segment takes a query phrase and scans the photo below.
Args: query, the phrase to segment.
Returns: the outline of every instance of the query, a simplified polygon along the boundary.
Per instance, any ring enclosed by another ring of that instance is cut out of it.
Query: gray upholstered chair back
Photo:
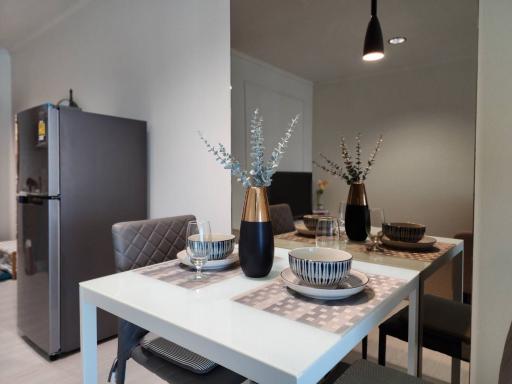
[[[177,253],[185,248],[185,242],[187,223],[196,219],[193,215],[180,216],[156,219],[118,223],[113,225],[112,230],[116,269],[119,272],[141,267],[162,262],[176,258]]]
[[[293,216],[290,206],[287,204],[277,204],[275,205],[270,205],[270,215],[272,223],[273,234],[276,235],[284,233],[291,232],[295,231],[295,228]]]
[[[499,384],[508,384],[512,383],[512,323],[508,332],[507,338],[505,342],[504,350],[501,362],[499,378]]]

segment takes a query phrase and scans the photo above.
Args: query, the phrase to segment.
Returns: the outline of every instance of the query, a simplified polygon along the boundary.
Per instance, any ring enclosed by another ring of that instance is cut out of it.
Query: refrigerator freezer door
[[[47,104],[42,106],[37,107],[18,113],[16,117],[18,136],[18,185],[17,189],[19,194],[25,194],[47,196],[58,196],[60,192],[59,169],[59,112],[53,105]]]
[[[18,281],[17,285],[18,293],[18,326],[20,333],[50,356],[60,351],[60,330],[59,275],[59,252],[60,200],[54,199],[20,196],[18,202]]]

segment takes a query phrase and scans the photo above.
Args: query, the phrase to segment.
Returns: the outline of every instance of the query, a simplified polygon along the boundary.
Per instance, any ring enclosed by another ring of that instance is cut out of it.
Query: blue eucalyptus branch
[[[367,162],[367,166],[363,169],[361,160],[362,152],[360,141],[361,134],[359,133],[356,138],[355,163],[346,144],[344,136],[343,138],[342,136],[340,144],[341,154],[345,169],[340,165],[331,160],[322,154],[320,155],[326,164],[320,164],[313,160],[313,164],[318,167],[334,176],[344,179],[349,185],[355,182],[365,181],[375,162],[376,155],[380,151],[383,141],[382,135],[380,135],[376,145]]]
[[[269,161],[265,165],[264,155],[263,118],[257,108],[253,113],[250,123],[250,135],[251,153],[250,151],[251,166],[249,171],[242,169],[240,163],[234,156],[227,152],[225,146],[220,143],[216,146],[211,145],[203,135],[199,132],[199,136],[206,146],[208,151],[213,154],[217,162],[230,171],[232,176],[236,177],[238,181],[242,183],[245,188],[252,187],[267,187],[271,185],[272,177],[277,170],[280,162],[281,161],[293,132],[299,121],[299,115],[295,116],[292,120],[284,136],[277,144],[271,154]]]

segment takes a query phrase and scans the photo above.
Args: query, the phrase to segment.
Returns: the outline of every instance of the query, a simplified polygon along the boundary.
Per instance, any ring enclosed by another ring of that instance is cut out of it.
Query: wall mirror
[[[471,302],[471,266],[473,218],[474,171],[478,25],[478,0],[432,1],[412,0],[383,0],[378,2],[378,17],[382,30],[384,57],[377,61],[363,61],[363,47],[371,10],[371,1],[345,0],[312,1],[231,0],[231,17],[232,150],[245,166],[250,152],[248,125],[252,109],[260,108],[265,120],[264,131],[267,150],[282,136],[291,117],[300,112],[301,118],[279,171],[311,173],[311,210],[320,208],[337,216],[339,204],[347,198],[349,187],[345,181],[313,166],[313,161],[321,161],[321,154],[341,164],[340,140],[343,136],[352,152],[359,134],[362,151],[362,161],[366,162],[379,137],[383,134],[383,144],[365,184],[370,206],[384,208],[387,221],[421,223],[426,225],[428,234],[445,237],[464,234],[466,241],[464,284],[465,302]],[[451,266],[447,265],[430,277],[425,291],[449,298],[453,294]],[[232,199],[232,223],[235,230],[239,226],[243,200],[243,188],[233,180]],[[324,193],[317,195],[318,180],[327,180]],[[464,365],[462,375],[467,381],[469,367]],[[439,375],[450,375],[450,363]],[[433,369],[425,374],[441,380]],[[305,194],[291,187],[289,193]]]

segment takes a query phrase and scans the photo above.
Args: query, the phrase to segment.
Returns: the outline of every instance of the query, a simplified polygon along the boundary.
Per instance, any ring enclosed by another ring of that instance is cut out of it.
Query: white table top
[[[131,271],[108,276],[80,283],[82,299],[128,320],[175,342],[218,363],[258,382],[301,383],[316,382],[358,343],[362,337],[396,305],[408,292],[413,283],[417,281],[418,271],[374,264],[353,260],[353,268],[366,272],[401,278],[411,283],[398,290],[396,294],[379,305],[362,321],[341,334],[336,334],[265,312],[233,301],[233,297],[265,284],[278,276],[279,272],[288,267],[287,250],[276,247],[274,265],[270,275],[262,279],[250,279],[240,275],[206,287],[195,290],[183,288]]]

